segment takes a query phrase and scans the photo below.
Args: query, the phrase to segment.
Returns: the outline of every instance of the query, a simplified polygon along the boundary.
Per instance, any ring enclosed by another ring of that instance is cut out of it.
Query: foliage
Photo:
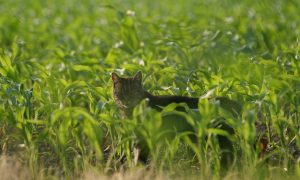
[[[49,176],[54,174],[66,177],[76,177],[91,166],[108,174],[123,168],[129,169],[142,165],[135,162],[137,154],[133,147],[138,143],[138,134],[142,134],[152,156],[149,167],[158,172],[165,172],[174,178],[189,175],[205,178],[212,177],[217,178],[236,173],[239,178],[272,178],[274,174],[293,177],[300,176],[300,165],[296,158],[300,141],[299,129],[300,83],[299,39],[300,29],[298,8],[300,4],[298,0],[276,0],[244,1],[228,0],[224,1],[208,0],[201,1],[191,0],[140,1],[57,0],[35,1],[10,0],[0,2],[0,149],[0,153],[19,156],[35,177],[45,168]],[[114,71],[124,75],[133,75],[138,69],[144,72],[144,86],[154,94],[172,94],[199,97],[209,92],[216,96],[222,96],[239,101],[244,105],[241,117],[234,117],[219,108],[218,103],[213,104],[204,100],[199,103],[199,114],[192,111],[185,113],[172,111],[172,105],[160,113],[148,108],[143,103],[135,109],[134,119],[120,119],[117,108],[112,98],[112,84],[109,74]],[[229,169],[224,170],[220,161],[218,143],[213,134],[227,133],[209,127],[209,122],[223,116],[235,130],[235,135],[231,137],[235,146],[234,155],[235,160]],[[163,134],[160,130],[161,118],[167,113],[178,113],[194,126],[198,143],[191,142],[186,133],[181,133],[161,146],[158,142]],[[263,137],[267,139],[270,152],[262,154],[258,140]],[[260,133],[260,127],[266,127]]]

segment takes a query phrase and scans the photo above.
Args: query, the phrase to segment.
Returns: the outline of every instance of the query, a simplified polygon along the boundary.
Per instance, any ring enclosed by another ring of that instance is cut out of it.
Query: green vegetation
[[[167,177],[183,179],[189,177],[206,179],[227,177],[246,179],[300,178],[300,165],[297,159],[300,153],[297,149],[300,145],[299,123],[300,99],[300,15],[299,11],[300,0],[247,0],[243,1],[233,0],[218,1],[214,0],[143,1],[57,0],[0,0],[0,154],[17,159],[26,170],[31,178],[63,177],[70,178],[80,178],[91,170],[100,174],[109,176],[122,171],[134,172],[136,168],[146,168],[136,174],[141,178],[160,178]],[[172,94],[199,97],[209,92],[214,96],[224,96],[244,104],[241,117],[232,116],[219,108],[218,103],[212,104],[205,100],[199,103],[200,117],[194,111],[180,114],[193,124],[197,134],[198,144],[193,144],[187,139],[188,134],[178,134],[175,139],[162,146],[156,142],[162,137],[158,131],[162,115],[169,113],[177,113],[174,106],[167,107],[163,112],[155,112],[142,104],[136,108],[132,119],[121,119],[112,97],[112,84],[110,73],[114,71],[126,75],[133,75],[138,69],[144,73],[144,85],[152,94]],[[225,169],[221,165],[218,144],[213,134],[224,133],[208,127],[209,121],[223,116],[237,132],[231,138],[235,148],[233,165]],[[133,148],[137,141],[137,132],[143,135],[149,148],[152,159],[147,166],[135,162],[138,152]],[[264,143],[256,139],[263,139],[268,142],[265,152],[262,152]],[[12,166],[4,166],[1,162],[0,173],[6,172],[3,168]],[[152,175],[141,176],[148,172]],[[123,176],[129,179],[134,176]]]

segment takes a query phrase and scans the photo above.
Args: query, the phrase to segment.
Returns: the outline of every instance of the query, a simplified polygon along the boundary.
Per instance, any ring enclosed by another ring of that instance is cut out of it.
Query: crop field
[[[300,179],[300,0],[221,0],[141,0],[113,0],[109,1],[93,0],[0,0],[0,179],[215,179]],[[242,111],[239,116],[235,116],[220,108],[220,104],[204,98],[199,101],[198,110],[177,111],[174,104],[167,106],[163,111],[159,112],[146,106],[144,100],[135,108],[132,118],[121,118],[119,111],[113,98],[111,73],[114,72],[123,77],[135,75],[140,70],[143,74],[143,84],[145,89],[155,95],[175,95],[195,97],[225,97],[241,104]],[[193,125],[195,140],[191,140],[187,132],[179,133],[167,141],[163,141],[164,133],[160,127],[165,113],[179,115]],[[229,163],[225,163],[220,154],[224,150],[218,145],[223,143],[216,138],[220,133],[229,138],[233,146]],[[221,118],[226,121],[234,130],[234,134],[208,126],[210,122]],[[140,152],[138,145],[143,140],[149,150],[147,163],[139,161]]]

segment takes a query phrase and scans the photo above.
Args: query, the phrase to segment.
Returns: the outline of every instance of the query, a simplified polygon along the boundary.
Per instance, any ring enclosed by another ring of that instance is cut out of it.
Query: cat
[[[157,96],[153,95],[144,89],[142,83],[142,72],[138,71],[134,76],[130,77],[119,77],[114,71],[111,76],[113,83],[113,96],[116,103],[121,112],[121,116],[124,118],[132,118],[133,109],[144,99],[148,99],[147,104],[152,108],[160,111],[166,106],[172,103],[185,103],[189,108],[194,109],[198,109],[198,103],[200,98],[189,97],[185,96],[175,96],[169,95]],[[163,119],[160,130],[169,132],[169,137],[173,137],[179,132],[194,132],[195,128],[190,124],[184,118],[176,116],[172,116],[163,117]],[[210,99],[219,101],[221,107],[230,112],[235,116],[239,116],[241,112],[241,105],[237,102],[229,99],[225,97],[216,97]],[[228,157],[232,158],[232,154],[230,154],[232,151],[233,149],[231,141],[225,136],[217,135],[218,140],[220,148],[226,151],[228,151],[223,154],[228,154],[221,157],[222,161],[224,160],[225,164],[229,163]],[[215,122],[211,122],[210,127],[219,128],[226,131],[230,134],[234,134],[233,128],[226,123],[224,123],[224,119],[220,118]],[[140,159],[145,162],[148,157],[148,150],[145,144],[141,141],[139,145],[142,150],[142,154]],[[196,138],[196,137],[192,135],[191,139],[194,139],[194,143]],[[227,153],[229,150],[231,152]]]
[[[197,98],[182,96],[173,96],[167,95],[159,96],[155,96],[150,93],[143,88],[142,81],[142,72],[138,71],[135,76],[131,77],[123,78],[125,77],[119,77],[116,73],[112,72],[113,89],[113,93],[114,99],[118,107],[121,111],[122,117],[127,118],[131,118],[133,110],[143,99],[148,99],[148,105],[156,110],[160,110],[164,107],[172,103],[186,103],[188,107],[194,109],[198,109],[198,102],[201,98]],[[241,113],[241,105],[235,101],[229,99],[225,97],[216,97],[212,99],[219,102],[221,107],[230,112],[234,115],[237,115]]]

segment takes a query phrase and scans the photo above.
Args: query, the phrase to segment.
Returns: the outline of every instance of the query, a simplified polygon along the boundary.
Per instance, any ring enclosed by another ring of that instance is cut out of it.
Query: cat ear
[[[143,72],[139,71],[135,74],[134,79],[137,80],[142,81],[142,73]]]
[[[112,80],[113,82],[117,82],[119,80],[119,76],[114,72],[111,74]]]

